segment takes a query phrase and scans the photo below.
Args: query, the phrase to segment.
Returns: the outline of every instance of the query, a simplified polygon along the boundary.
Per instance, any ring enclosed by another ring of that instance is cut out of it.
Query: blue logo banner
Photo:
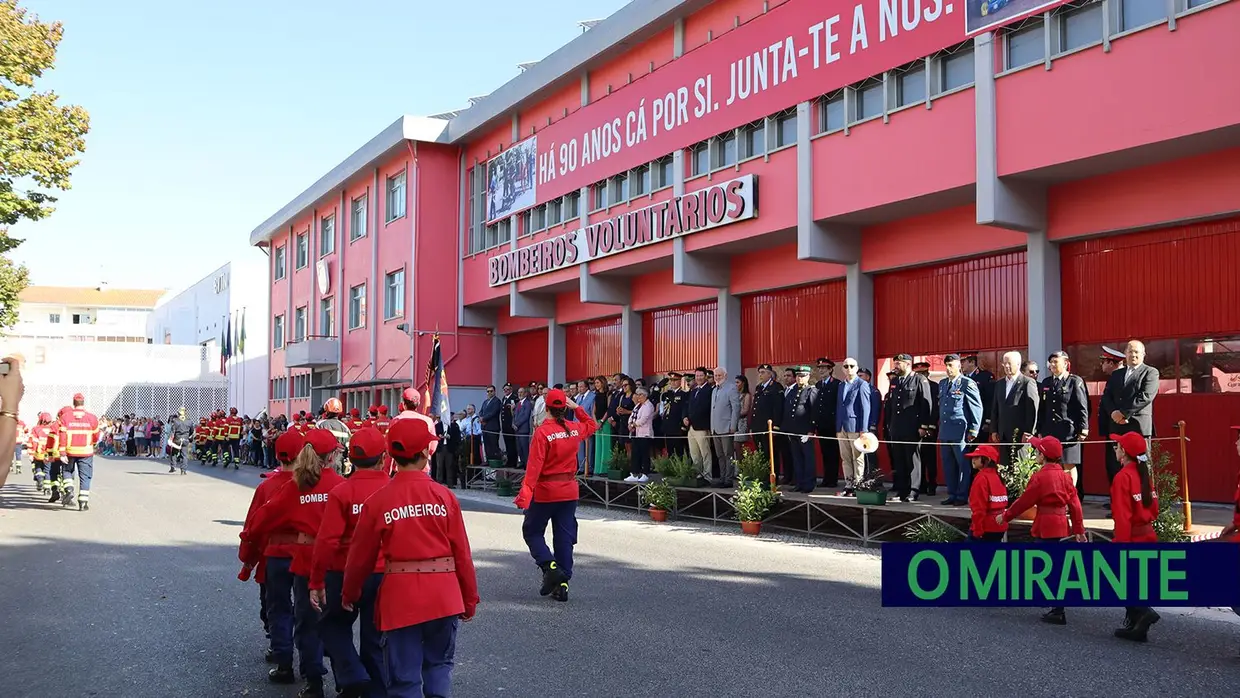
[[[889,543],[882,547],[882,606],[903,607],[942,606],[1080,606],[1108,607],[1139,606],[1221,607],[1240,606],[1240,544],[1093,544],[1089,543],[995,544],[991,543],[945,544]]]

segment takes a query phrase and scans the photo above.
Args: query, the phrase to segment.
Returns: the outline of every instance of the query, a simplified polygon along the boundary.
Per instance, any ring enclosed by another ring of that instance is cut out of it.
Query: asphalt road
[[[457,696],[590,696],[596,698],[631,696],[975,696],[1232,695],[1240,681],[1240,627],[1230,615],[1209,611],[1165,615],[1147,646],[1112,639],[1118,611],[1071,610],[1067,628],[1041,625],[1034,609],[882,609],[878,592],[879,558],[872,552],[795,539],[748,539],[721,527],[652,524],[637,515],[583,508],[577,571],[568,605],[537,596],[537,573],[521,542],[519,515],[496,496],[471,493],[463,500],[484,598],[476,621],[461,626],[455,678]],[[227,473],[197,465],[185,478],[152,461],[100,459],[90,512],[62,510],[35,497],[28,475],[12,476],[0,495],[0,695],[8,697],[151,697],[294,696],[298,688],[267,685],[256,585],[236,581],[235,541],[258,474],[251,468]]]

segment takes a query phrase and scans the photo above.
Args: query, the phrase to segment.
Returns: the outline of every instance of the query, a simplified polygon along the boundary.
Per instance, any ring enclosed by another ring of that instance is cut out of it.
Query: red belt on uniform
[[[456,568],[454,557],[440,557],[430,559],[406,561],[387,561],[385,568],[385,574],[426,573],[436,573],[455,572]]]
[[[1145,524],[1137,524],[1132,526],[1131,530],[1131,534],[1133,537],[1153,534],[1152,524],[1147,523]]]
[[[302,533],[277,533],[268,537],[267,542],[270,545],[313,545],[315,542],[315,537]]]
[[[553,473],[538,476],[540,481],[575,481],[577,477],[577,472],[565,472],[563,473]]]
[[[1058,516],[1067,516],[1067,507],[1037,507],[1037,514],[1041,515]]]

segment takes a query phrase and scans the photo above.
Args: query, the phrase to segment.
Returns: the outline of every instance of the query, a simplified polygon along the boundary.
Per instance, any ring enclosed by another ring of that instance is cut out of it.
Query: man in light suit
[[[516,433],[519,467],[524,468],[528,462],[534,406],[533,400],[529,396],[525,387],[520,387],[518,391],[518,399],[513,411],[514,415],[513,422]]]
[[[1103,398],[1110,410],[1109,434],[1139,433],[1148,440],[1154,435],[1153,422],[1153,402],[1157,394],[1159,381],[1159,370],[1144,363],[1145,348],[1142,342],[1135,340],[1128,342],[1125,351],[1125,361],[1123,366],[1112,373],[1107,382]]]
[[[478,415],[480,420],[485,454],[485,458],[489,461],[502,459],[502,454],[499,447],[501,426],[502,401],[496,396],[496,389],[493,385],[487,387],[486,392],[487,397],[482,404]]]
[[[728,380],[728,372],[723,367],[716,367],[713,372],[715,385],[711,395],[710,423],[714,454],[717,460],[720,478],[717,484],[722,487],[732,487],[736,478],[735,463],[732,458],[734,438],[740,415],[740,399],[734,381]]]
[[[851,357],[845,359],[842,364],[845,378],[837,388],[834,431],[839,439],[839,448],[841,456],[841,464],[845,481],[845,489],[841,494],[845,496],[855,496],[855,482],[865,474],[865,454],[855,448],[854,441],[863,432],[869,431],[869,425],[873,421],[870,414],[871,404],[871,395],[870,386],[858,376],[858,362]]]
[[[970,490],[972,469],[965,455],[966,444],[976,440],[980,432],[984,411],[980,388],[977,382],[962,373],[961,361],[959,355],[951,354],[944,357],[946,376],[939,384],[939,422],[937,439],[945,445],[940,446],[947,497],[941,504],[960,506],[967,505]]]
[[[1003,355],[1002,364],[1004,377],[994,383],[994,401],[991,420],[991,441],[997,443],[1023,443],[1035,433],[1040,396],[1037,383],[1020,372],[1022,358],[1020,352],[1009,352]],[[1000,446],[1001,464],[1010,464],[1019,448],[1013,446]]]

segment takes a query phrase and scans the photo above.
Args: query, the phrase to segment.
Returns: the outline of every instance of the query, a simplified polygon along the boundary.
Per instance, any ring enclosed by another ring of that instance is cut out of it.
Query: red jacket
[[[268,500],[256,513],[249,527],[241,533],[242,538],[268,539],[266,555],[270,557],[292,556],[291,570],[295,575],[309,577],[315,539],[327,507],[330,492],[346,480],[333,469],[324,469],[318,483],[307,491],[301,491],[290,477]],[[301,537],[300,541],[280,540],[291,535]],[[292,555],[272,555],[273,548]]]
[[[385,572],[378,594],[375,621],[379,630],[387,631],[462,614],[472,616],[479,601],[475,571],[459,502],[450,490],[435,482],[423,471],[401,471],[365,502],[348,553],[343,584],[342,603],[351,606],[359,599],[365,579],[374,571],[377,559],[386,566],[391,563],[420,563],[430,565],[436,558],[451,558],[456,572]]]
[[[59,423],[58,436],[60,453],[69,457],[85,458],[93,456],[99,433],[98,418],[83,408],[75,408],[67,407],[62,409],[58,416]]]
[[[356,470],[349,479],[331,491],[326,511],[316,537],[309,581],[309,589],[325,589],[325,575],[327,571],[344,571],[349,546],[363,507],[368,498],[391,481],[385,472],[377,470]],[[382,563],[377,560],[374,572],[383,572]]]
[[[382,433],[386,434],[392,420],[385,416],[381,416],[375,419],[374,419],[371,425]]]
[[[29,445],[32,451],[32,460],[39,461],[49,460],[56,457],[56,453],[50,453],[47,449],[52,430],[52,425],[44,424],[40,424],[33,427],[30,432]]]
[[[1234,499],[1234,509],[1232,525],[1238,529],[1240,529],[1240,479],[1237,483],[1237,488]],[[1240,535],[1237,535],[1234,539],[1240,542]]]
[[[1008,527],[1007,523],[999,523],[995,520],[997,515],[1005,512],[1008,500],[1006,488],[994,467],[985,467],[977,472],[970,489],[969,502],[972,518],[971,532],[979,539],[985,533],[1001,533],[1007,531]]]
[[[365,421],[360,419],[351,418],[345,421],[346,426],[349,428],[350,432],[355,432],[367,425]]]
[[[1152,523],[1158,514],[1159,508],[1156,492],[1151,491],[1153,502],[1149,508],[1143,505],[1140,478],[1136,464],[1130,463],[1125,465],[1113,480],[1111,489],[1112,516],[1114,524],[1113,542],[1157,543],[1157,536],[1152,527]]]
[[[526,474],[519,494],[514,501],[519,508],[526,508],[531,501],[546,502],[569,501],[579,499],[579,489],[576,477],[578,465],[577,456],[580,444],[598,429],[598,423],[579,405],[575,410],[576,422],[566,422],[567,431],[549,417],[532,434]]]
[[[1005,521],[1010,521],[1033,506],[1037,507],[1031,533],[1035,538],[1050,539],[1064,538],[1071,534],[1084,534],[1082,508],[1070,474],[1064,471],[1061,465],[1048,462],[1032,476],[1024,494],[1004,512]],[[1072,526],[1069,531],[1068,518],[1070,513]]]
[[[261,482],[256,488],[243,525],[243,532],[250,527],[255,515],[272,494],[280,488],[291,476],[291,471],[279,470],[272,474]],[[265,581],[265,568],[264,543],[260,540],[247,541],[243,534],[238,554],[239,559],[244,563],[251,566],[258,566],[255,578],[260,583]]]
[[[241,417],[231,416],[224,420],[227,439],[232,440],[240,439],[244,423]]]

